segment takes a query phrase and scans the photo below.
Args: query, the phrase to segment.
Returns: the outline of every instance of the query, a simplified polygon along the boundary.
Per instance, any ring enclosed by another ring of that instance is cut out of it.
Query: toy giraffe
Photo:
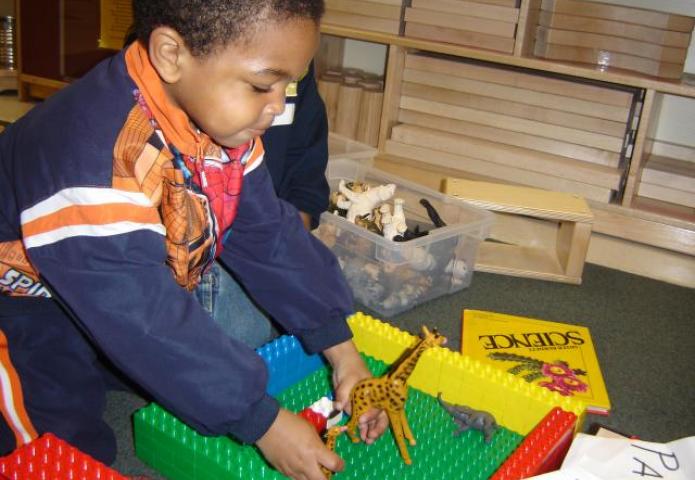
[[[354,444],[360,441],[359,435],[356,431],[359,417],[372,407],[382,409],[387,413],[395,439],[404,462],[410,466],[412,462],[405,445],[404,436],[412,446],[416,443],[407,421],[405,413],[405,405],[408,393],[407,381],[424,351],[432,347],[442,345],[446,342],[446,338],[438,334],[435,329],[431,332],[423,326],[423,338],[393,366],[389,372],[382,377],[366,379],[357,383],[351,392],[352,416],[347,425],[347,432]]]
[[[328,449],[335,452],[336,441],[337,443],[337,437],[341,434],[346,430],[346,426],[333,426],[326,432],[325,437],[325,444]],[[321,470],[326,477],[327,480],[330,480],[333,472],[330,470],[322,466]]]

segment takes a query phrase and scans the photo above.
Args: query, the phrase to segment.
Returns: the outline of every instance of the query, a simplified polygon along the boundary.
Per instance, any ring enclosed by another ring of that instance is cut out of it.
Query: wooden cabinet
[[[514,48],[505,47],[506,53],[328,23],[323,23],[322,34],[388,45],[388,58],[376,166],[438,190],[446,177],[459,177],[580,193],[588,198],[595,215],[589,261],[685,285],[695,287],[695,206],[690,205],[695,183],[693,150],[679,149],[676,160],[650,161],[651,167],[645,171],[648,159],[655,158],[653,131],[659,120],[658,100],[665,95],[695,100],[695,76],[686,74],[676,81],[608,67],[599,68],[573,63],[547,60],[533,56],[533,39],[541,1],[521,0],[519,8]],[[673,195],[661,192],[670,189],[664,185],[643,183],[640,196],[641,177],[665,182],[665,175],[674,171],[681,175],[674,184],[684,189],[683,205],[674,204]],[[535,87],[536,105],[531,110],[528,98],[515,100],[513,91],[525,96],[523,82],[534,76],[549,86]],[[581,106],[595,111],[571,111],[576,97],[572,90],[592,91],[597,97]],[[591,128],[559,123],[576,114],[575,123],[593,118]],[[540,116],[554,115],[557,120],[535,123]],[[566,89],[553,92],[551,85],[564,83]],[[470,69],[486,70],[474,79]]]
[[[17,14],[18,18],[17,27],[18,36],[19,68],[21,73],[56,81],[61,80],[61,57],[60,53],[61,35],[60,19],[61,15],[60,2],[40,0],[18,0],[17,5]]]
[[[101,60],[113,54],[113,50],[99,48],[98,42],[100,33],[100,2],[95,0],[16,0],[16,7],[18,22],[18,46],[19,70],[18,83],[20,99],[36,98],[43,99],[85,73]]]

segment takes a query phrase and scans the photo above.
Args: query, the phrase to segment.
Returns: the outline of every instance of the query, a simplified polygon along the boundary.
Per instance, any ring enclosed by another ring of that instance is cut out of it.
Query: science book
[[[608,415],[611,405],[590,332],[587,327],[487,311],[473,310],[463,310],[461,350],[464,354],[513,374],[527,381],[565,396],[572,396],[584,403],[589,414]]]

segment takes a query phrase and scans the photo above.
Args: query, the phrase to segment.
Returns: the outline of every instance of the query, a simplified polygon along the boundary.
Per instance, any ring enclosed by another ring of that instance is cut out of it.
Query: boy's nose
[[[281,115],[285,111],[286,98],[284,92],[280,92],[276,95],[274,95],[271,101],[266,108],[266,112],[275,116]]]

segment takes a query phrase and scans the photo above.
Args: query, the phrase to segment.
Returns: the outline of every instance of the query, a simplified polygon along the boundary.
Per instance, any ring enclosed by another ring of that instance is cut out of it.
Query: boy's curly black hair
[[[169,26],[180,34],[193,55],[200,56],[207,55],[217,48],[238,41],[244,41],[245,36],[256,31],[263,22],[298,19],[310,19],[318,24],[325,10],[324,0],[133,0],[134,35],[147,45],[151,31],[160,26]]]

